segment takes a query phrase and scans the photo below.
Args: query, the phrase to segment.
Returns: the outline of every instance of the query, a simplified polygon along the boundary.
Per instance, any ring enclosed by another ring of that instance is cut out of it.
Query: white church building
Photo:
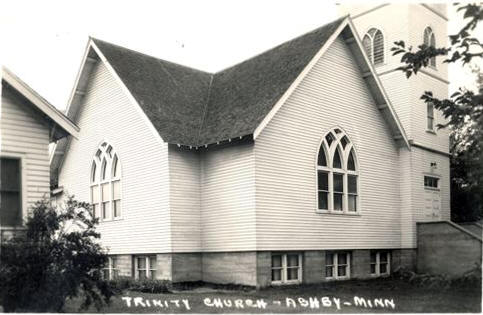
[[[228,283],[236,283],[261,287],[273,284],[322,282],[328,280],[386,276],[399,267],[415,268],[417,241],[416,222],[450,220],[448,131],[435,127],[444,120],[440,113],[419,99],[425,90],[431,90],[437,98],[448,97],[448,68],[439,57],[431,61],[430,66],[408,79],[399,69],[401,56],[392,56],[390,49],[395,41],[402,40],[415,47],[421,44],[444,46],[447,40],[446,6],[439,4],[384,4],[375,6],[339,6],[344,17],[217,73],[208,73],[159,59],[93,38],[89,41],[66,114],[80,129],[77,138],[60,139],[51,158],[51,171],[58,179],[59,192],[74,194],[77,199],[91,202],[100,222],[98,229],[109,255],[108,276]]]

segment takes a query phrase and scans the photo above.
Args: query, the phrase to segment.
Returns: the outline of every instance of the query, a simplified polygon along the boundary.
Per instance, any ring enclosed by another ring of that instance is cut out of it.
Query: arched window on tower
[[[426,47],[431,47],[435,48],[436,46],[435,40],[435,36],[432,29],[430,27],[426,27],[424,31],[423,38],[423,42]],[[432,67],[436,67],[436,57],[432,57],[430,60],[430,64]]]
[[[381,31],[375,28],[371,28],[363,37],[363,45],[370,61],[375,65],[384,64],[384,37]]]
[[[318,210],[324,212],[349,213],[356,213],[359,211],[358,172],[357,161],[353,145],[346,134],[340,128],[334,128],[325,135],[320,146],[317,159],[317,179],[318,201]]]
[[[102,221],[121,218],[121,169],[119,159],[117,154],[114,150],[112,146],[105,142],[103,142],[99,147],[93,159],[91,167],[91,182],[90,186],[91,194],[91,201],[93,209],[93,215],[96,217],[100,217]]]

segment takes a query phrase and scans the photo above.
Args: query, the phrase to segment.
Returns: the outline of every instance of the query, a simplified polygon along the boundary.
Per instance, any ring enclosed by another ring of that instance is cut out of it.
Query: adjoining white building
[[[438,58],[417,76],[408,79],[397,69],[400,60],[389,51],[394,41],[402,40],[414,46],[425,43],[443,47],[447,40],[445,5],[393,4],[368,7],[350,7],[352,18],[344,17],[213,75],[152,57],[96,39],[90,39],[66,114],[80,127],[78,139],[60,140],[51,161],[51,166],[65,192],[93,203],[103,243],[110,252],[108,273],[140,278],[236,283],[260,286],[282,283],[310,283],[334,279],[365,278],[387,275],[400,266],[414,268],[416,249],[416,222],[450,219],[448,131],[435,128],[443,117],[419,99],[424,90],[431,90],[438,97],[447,97],[447,66]]]
[[[70,135],[77,138],[79,130],[77,126],[9,70],[2,67],[1,76],[0,137],[0,242],[9,237],[16,231],[23,228],[23,221],[27,218],[29,208],[42,198],[50,198],[49,144]]]

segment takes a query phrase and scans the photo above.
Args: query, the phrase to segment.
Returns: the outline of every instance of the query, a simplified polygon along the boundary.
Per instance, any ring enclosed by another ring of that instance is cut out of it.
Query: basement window
[[[293,253],[291,254],[272,254],[272,265],[271,269],[272,273],[272,284],[281,284],[300,283],[302,280],[302,254]]]
[[[380,276],[389,275],[390,273],[390,253],[386,251],[371,251],[370,258],[370,265],[371,275],[374,276]]]
[[[350,278],[350,252],[326,252],[325,278],[328,280],[341,280]]]
[[[156,279],[157,264],[156,263],[156,257],[157,256],[154,255],[150,256],[136,256],[135,259],[135,278],[140,280],[147,279]]]
[[[107,261],[106,264],[105,268],[103,268],[103,278],[106,280],[113,280],[117,278],[118,277],[119,269],[116,267],[118,266],[117,261],[117,257],[115,256],[110,256]]]

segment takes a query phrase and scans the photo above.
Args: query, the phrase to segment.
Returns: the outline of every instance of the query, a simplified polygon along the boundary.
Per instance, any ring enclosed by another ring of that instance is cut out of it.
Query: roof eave
[[[268,124],[278,111],[285,102],[302,81],[303,79],[315,65],[320,58],[326,51],[342,31],[348,23],[349,18],[347,15],[344,19],[333,33],[311,60],[294,81],[275,104],[270,111],[256,128],[253,133],[254,140],[256,139],[262,131]]]
[[[66,135],[71,135],[77,139],[80,131],[79,127],[51,104],[42,97],[29,86],[9,70],[5,67],[2,67],[2,79],[9,85],[25,97],[29,101],[40,111],[53,121],[55,125],[65,131]]]
[[[373,66],[369,61],[365,53],[361,42],[358,36],[350,16],[347,16],[308,64],[277,102],[269,113],[265,117],[255,130],[253,134],[255,140],[281,107],[312,68],[333,43],[337,37],[348,30],[352,35],[345,40],[351,51],[355,56],[356,61],[361,69],[364,78],[384,118],[389,125],[393,136],[393,140],[399,145],[405,146],[410,150],[411,147],[405,132],[393,107],[377,75]],[[377,100],[383,100],[378,103]]]
[[[372,63],[369,61],[351,18],[349,16],[347,26],[351,33],[351,37],[346,36],[345,41],[355,58],[360,68],[363,78],[366,82],[375,101],[377,107],[389,125],[394,139],[397,143],[408,148],[410,151],[411,147],[405,131],[389,98],[378,76]]]

